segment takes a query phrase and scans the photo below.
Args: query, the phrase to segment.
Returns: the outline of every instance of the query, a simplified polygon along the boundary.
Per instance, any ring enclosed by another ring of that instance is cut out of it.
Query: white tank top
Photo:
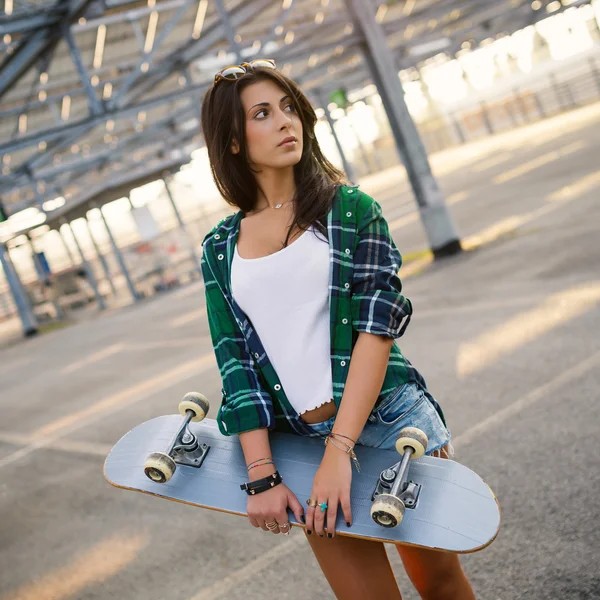
[[[236,244],[231,271],[232,296],[252,323],[277,374],[287,398],[298,414],[311,410],[330,401],[333,397],[330,349],[329,269],[329,246],[312,226],[292,243],[276,253],[256,259],[244,259],[238,253]]]

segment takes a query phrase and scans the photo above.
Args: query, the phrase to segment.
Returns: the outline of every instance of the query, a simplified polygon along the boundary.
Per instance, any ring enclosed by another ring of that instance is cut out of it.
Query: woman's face
[[[247,148],[251,166],[259,169],[263,167],[276,168],[283,168],[296,165],[301,159],[303,147],[302,124],[300,119],[294,109],[292,98],[272,81],[267,80],[251,84],[243,90],[240,97],[244,109],[245,119]]]

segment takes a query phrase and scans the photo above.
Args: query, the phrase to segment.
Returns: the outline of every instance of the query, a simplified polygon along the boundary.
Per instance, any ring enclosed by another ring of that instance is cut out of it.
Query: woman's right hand
[[[303,508],[297,498],[283,482],[264,492],[254,495],[248,496],[247,512],[250,523],[255,527],[260,527],[265,531],[269,531],[266,524],[275,521],[281,526],[288,522],[287,510],[288,506],[295,516],[298,522],[303,522],[304,514]],[[271,531],[274,533],[288,533],[291,527],[287,526],[281,532],[279,527]]]

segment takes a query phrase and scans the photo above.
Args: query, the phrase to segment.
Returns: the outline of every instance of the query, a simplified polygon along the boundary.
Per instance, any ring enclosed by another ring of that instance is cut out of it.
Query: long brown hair
[[[245,213],[254,210],[259,188],[249,164],[246,144],[245,115],[240,96],[243,89],[252,84],[261,81],[273,81],[292,99],[294,109],[302,122],[303,132],[303,152],[300,160],[294,167],[296,194],[294,198],[294,219],[283,246],[287,246],[291,232],[297,227],[304,231],[311,225],[327,237],[326,218],[338,185],[345,181],[344,174],[332,165],[323,154],[314,133],[317,118],[312,105],[296,83],[277,70],[257,67],[252,69],[235,81],[223,81],[211,87],[204,96],[201,114],[201,124],[207,147],[211,170],[216,186],[227,203],[240,209]],[[234,155],[230,149],[235,138],[239,146],[240,152]]]

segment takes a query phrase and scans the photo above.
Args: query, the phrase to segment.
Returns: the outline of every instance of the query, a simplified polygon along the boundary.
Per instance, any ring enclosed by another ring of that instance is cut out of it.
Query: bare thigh
[[[410,579],[422,598],[453,598],[459,598],[463,600],[474,600],[475,597],[462,569],[458,554],[433,550],[424,548],[397,545],[396,547],[401,558],[406,572]],[[446,459],[453,456],[453,449],[447,446],[437,451],[434,455]]]
[[[321,539],[315,532],[306,536],[323,572],[338,600],[401,600],[401,595],[383,543],[364,540],[350,537],[336,536],[331,539],[325,537]]]

